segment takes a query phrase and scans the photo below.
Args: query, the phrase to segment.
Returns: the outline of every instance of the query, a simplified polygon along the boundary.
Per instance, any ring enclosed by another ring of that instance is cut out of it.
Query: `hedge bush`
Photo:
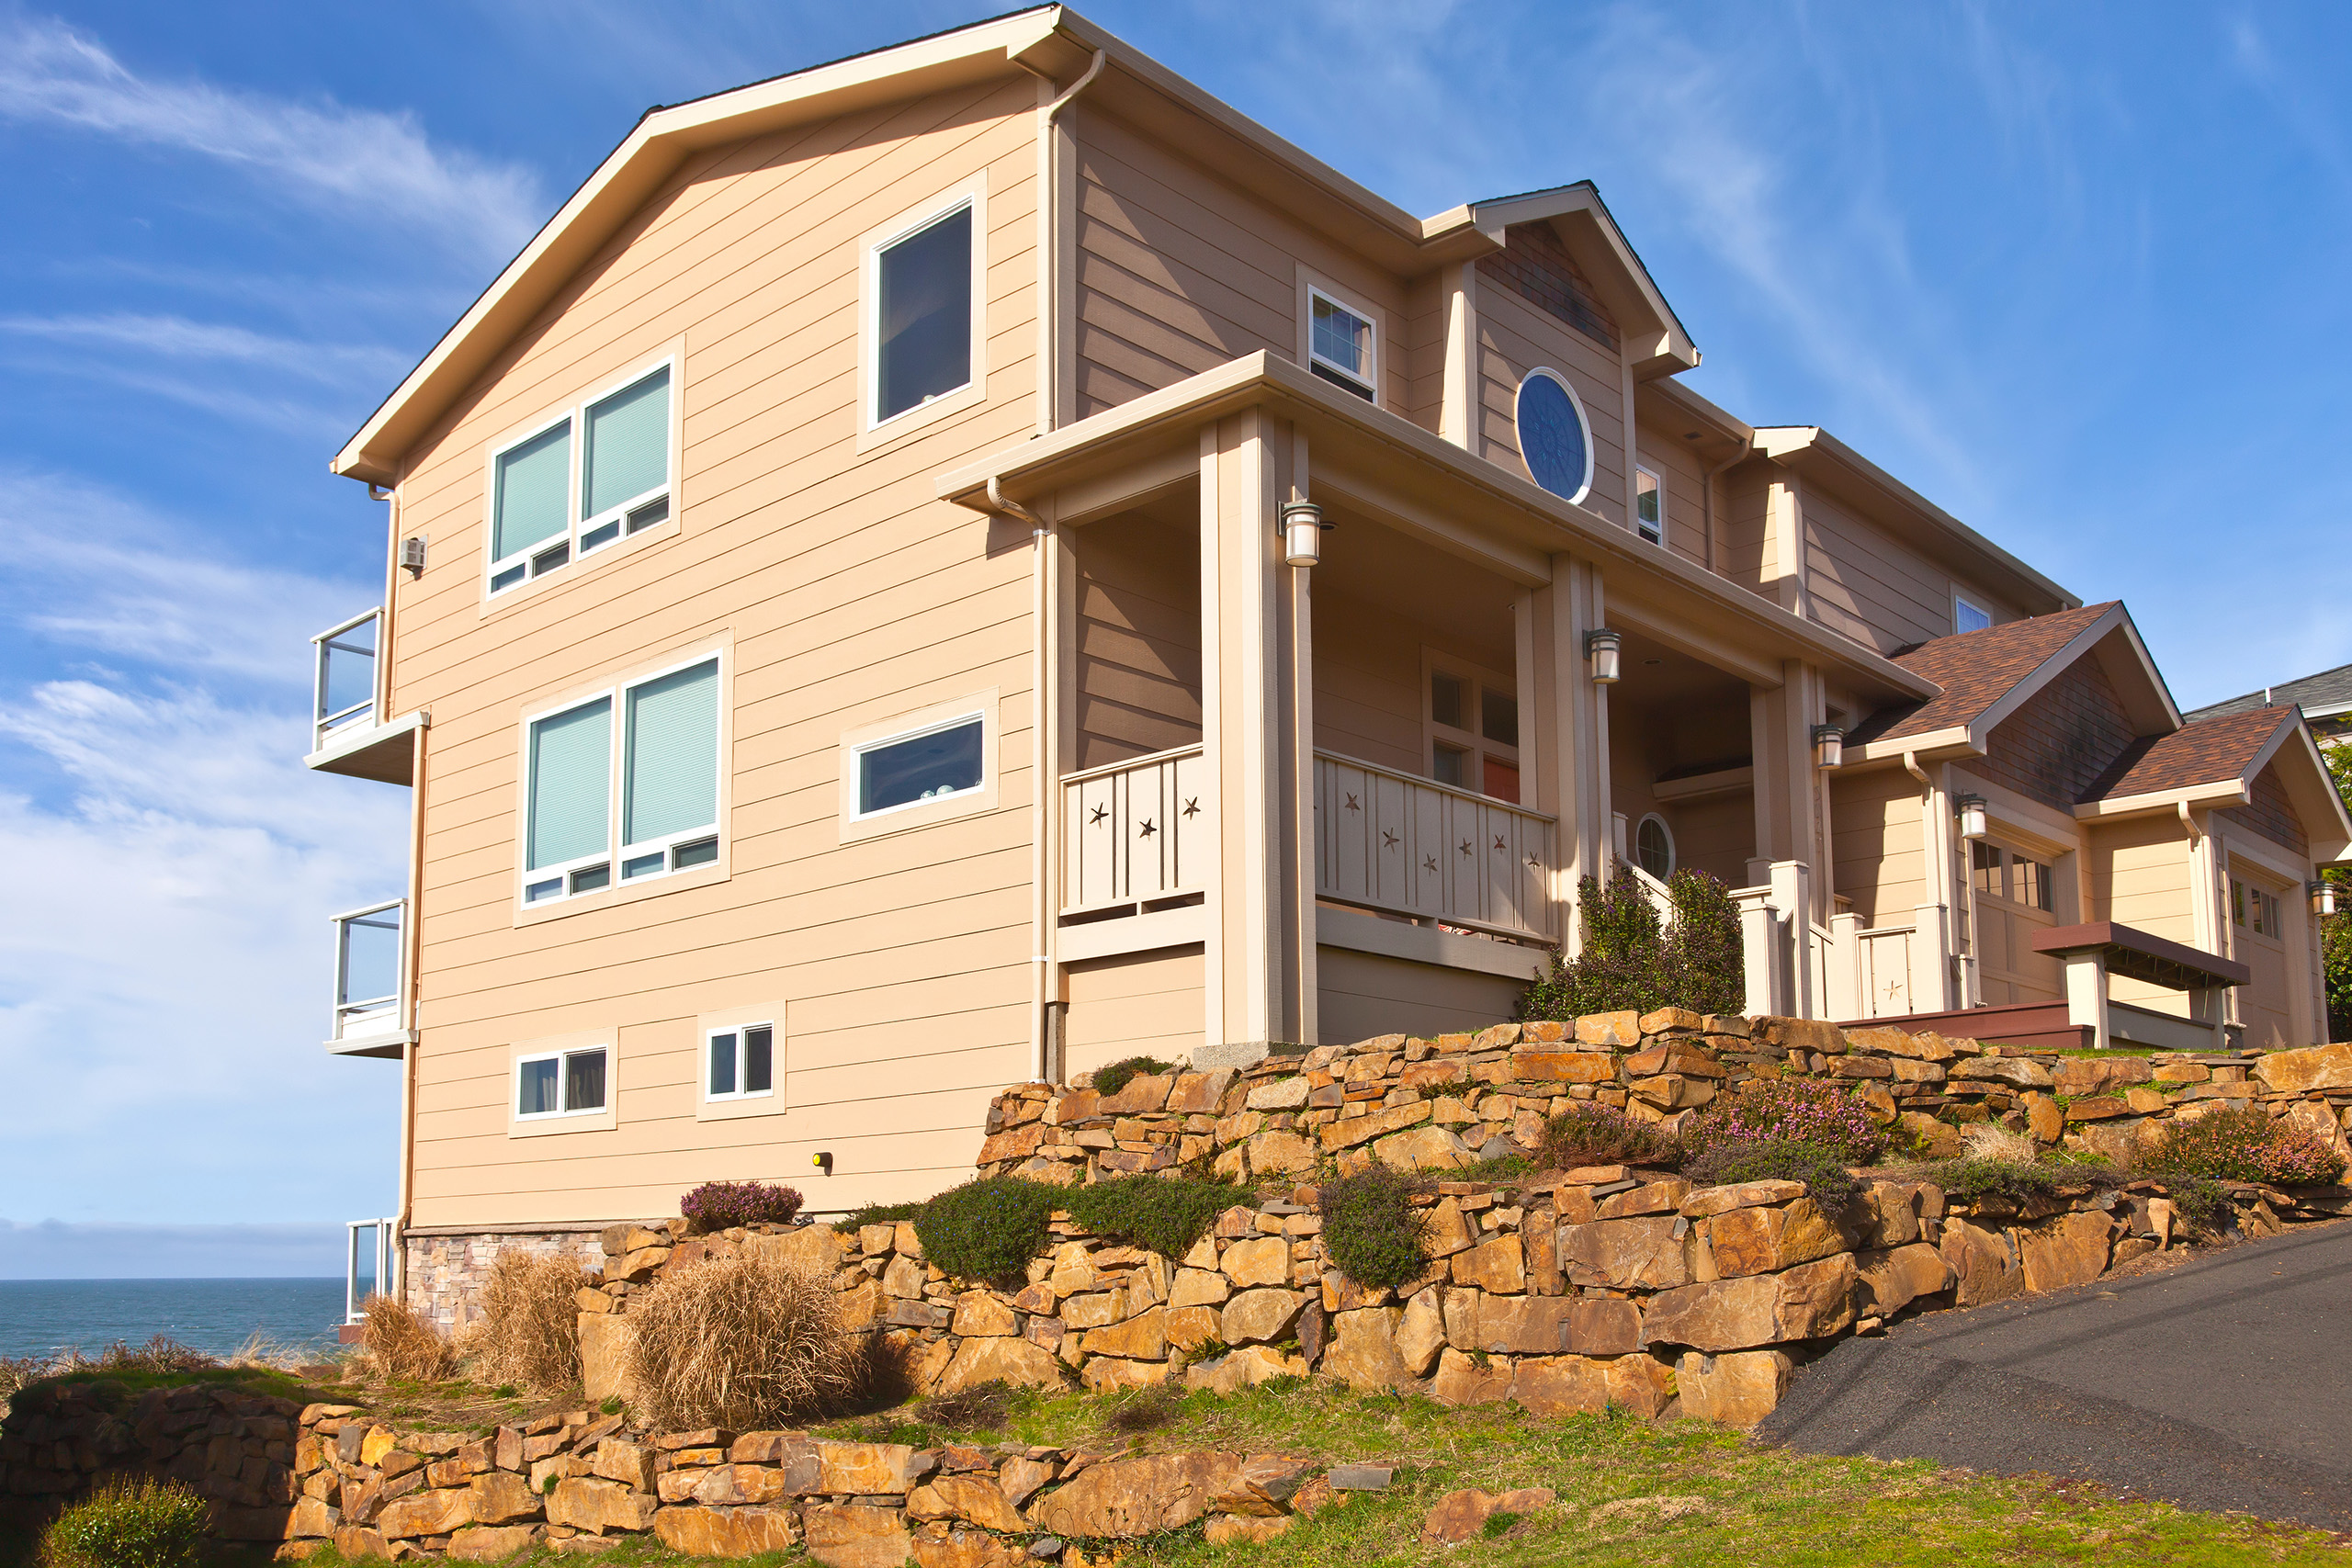
[[[1723,884],[1703,873],[1678,870],[1666,885],[1676,919],[1670,929],[1663,927],[1659,912],[1630,868],[1621,863],[1607,886],[1589,876],[1579,882],[1578,908],[1584,942],[1573,962],[1555,952],[1549,973],[1521,998],[1522,1021],[1563,1021],[1591,1013],[1618,1010],[1645,1012],[1673,1005],[1702,1012],[1736,1013],[1745,1002],[1745,966],[1737,911]]]
[[[681,1201],[681,1213],[698,1233],[763,1224],[789,1224],[804,1204],[801,1192],[789,1187],[752,1181],[707,1181],[686,1194]]]
[[[1048,1237],[1051,1213],[1066,1199],[1069,1190],[1012,1177],[980,1178],[939,1194],[920,1207],[912,1217],[927,1261],[958,1279],[1014,1286],[1024,1280],[1027,1263],[1044,1250]]]
[[[105,1483],[85,1499],[68,1507],[51,1525],[41,1541],[43,1568],[195,1568],[205,1547],[210,1521],[209,1504],[184,1482],[139,1478]]]
[[[1804,1183],[1816,1207],[1834,1221],[1845,1217],[1860,1190],[1838,1149],[1824,1143],[1795,1139],[1725,1139],[1712,1144],[1690,1161],[1684,1171],[1695,1186],[1724,1185],[1763,1180],[1791,1180]]]
[[[1217,1214],[1244,1196],[1231,1184],[1193,1179],[1135,1175],[1080,1187],[1057,1190],[1059,1205],[1087,1229],[1151,1249],[1173,1260],[1185,1256],[1213,1224]]]
[[[1685,1155],[1681,1143],[1655,1124],[1633,1118],[1623,1111],[1594,1100],[1577,1101],[1546,1122],[1536,1156],[1546,1168],[1570,1169],[1584,1166],[1617,1164],[1672,1168],[1681,1165]]]
[[[1885,1136],[1859,1096],[1837,1085],[1802,1078],[1753,1081],[1686,1119],[1679,1134],[1685,1147],[1696,1152],[1721,1142],[1804,1142],[1834,1147],[1848,1163],[1865,1164],[1884,1150]]]
[[[2272,1116],[2259,1106],[2233,1106],[2189,1120],[2172,1120],[2143,1156],[2141,1164],[2150,1174],[2299,1184],[2331,1182],[2345,1170],[2345,1159],[2301,1123]]]
[[[1419,1183],[1376,1161],[1360,1174],[1334,1179],[1319,1185],[1317,1205],[1323,1219],[1322,1241],[1333,1262],[1347,1278],[1368,1289],[1396,1289],[1419,1277],[1428,1266],[1424,1240],[1427,1219],[1410,1201]]]
[[[1175,1066],[1147,1055],[1139,1055],[1114,1062],[1096,1070],[1091,1078],[1091,1088],[1097,1093],[1106,1095],[1116,1094],[1136,1077],[1168,1073],[1175,1070]]]

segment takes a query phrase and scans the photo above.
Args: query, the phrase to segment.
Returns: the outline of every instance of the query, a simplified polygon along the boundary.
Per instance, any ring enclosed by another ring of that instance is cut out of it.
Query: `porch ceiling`
[[[1198,430],[1214,420],[1251,408],[1262,409],[1308,436],[1312,492],[1526,587],[1549,583],[1554,554],[1573,554],[1605,569],[1611,615],[1621,602],[1642,615],[1646,629],[1760,684],[1778,684],[1780,660],[1815,663],[1867,701],[1918,700],[1935,695],[1939,687],[1849,639],[1814,625],[1414,424],[1321,382],[1287,359],[1260,351],[938,476],[935,493],[981,513],[1005,510],[989,493],[1061,516],[1123,510],[1196,472]]]

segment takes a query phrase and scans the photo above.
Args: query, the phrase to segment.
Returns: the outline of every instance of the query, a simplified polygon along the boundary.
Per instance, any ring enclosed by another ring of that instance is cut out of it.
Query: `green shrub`
[[[1866,1163],[1883,1150],[1886,1138],[1858,1095],[1838,1085],[1803,1078],[1752,1081],[1685,1120],[1679,1135],[1686,1148],[1696,1151],[1718,1142],[1802,1142],[1832,1146],[1849,1163]]]
[[[142,1478],[107,1483],[62,1513],[44,1537],[42,1557],[45,1568],[195,1568],[209,1526],[209,1509],[201,1495],[181,1482]]]
[[[1538,1149],[1538,1160],[1548,1169],[1570,1169],[1584,1166],[1616,1164],[1673,1168],[1681,1165],[1684,1152],[1679,1141],[1654,1123],[1642,1122],[1615,1108],[1592,1100],[1577,1101],[1547,1122]]]
[[[2301,1123],[2271,1116],[2258,1105],[2231,1106],[2188,1121],[2171,1121],[2142,1159],[2143,1168],[2161,1178],[2173,1175],[2295,1184],[2329,1182],[2344,1172],[2345,1159]]]
[[[1668,879],[1668,888],[1676,911],[1676,923],[1667,934],[1669,1003],[1702,1013],[1736,1014],[1746,1007],[1746,969],[1739,913],[1724,885],[1709,874],[1684,868]]]
[[[1791,1180],[1804,1183],[1816,1207],[1833,1220],[1844,1217],[1860,1190],[1838,1149],[1822,1143],[1788,1139],[1724,1140],[1711,1145],[1689,1162],[1684,1172],[1695,1185],[1724,1185],[1760,1180]]]
[[[2226,1191],[2219,1182],[2205,1177],[2173,1175],[2163,1178],[2165,1189],[2178,1214],[2195,1232],[2209,1235],[2218,1235],[2235,1216]]]
[[[901,1223],[915,1220],[926,1206],[921,1201],[905,1202],[868,1204],[852,1212],[840,1222],[837,1229],[854,1230],[867,1224]]]
[[[1318,1208],[1323,1218],[1323,1245],[1334,1262],[1347,1278],[1369,1289],[1395,1289],[1420,1276],[1427,1264],[1424,1244],[1425,1218],[1410,1202],[1419,1185],[1412,1179],[1377,1162],[1358,1175],[1332,1179],[1318,1187]]]
[[[1521,1020],[1564,1021],[1587,1014],[1616,1010],[1649,1011],[1673,1005],[1702,1012],[1736,1012],[1744,1003],[1746,984],[1743,949],[1736,908],[1722,883],[1702,872],[1679,870],[1666,884],[1676,918],[1671,928],[1663,928],[1658,910],[1630,868],[1621,863],[1607,886],[1589,876],[1580,881],[1577,902],[1584,944],[1573,962],[1555,952],[1549,973],[1521,998]]]
[[[1950,1199],[1969,1202],[1998,1198],[2017,1204],[2065,1189],[2119,1186],[2126,1173],[2098,1157],[2050,1157],[2030,1162],[1973,1155],[1926,1167],[1925,1178],[1941,1188]]]
[[[1237,1187],[1222,1182],[1138,1175],[1059,1190],[1059,1204],[1089,1230],[1149,1248],[1171,1259],[1182,1258],[1214,1224],[1216,1215],[1243,1197]]]
[[[1065,1199],[1065,1190],[1011,1177],[978,1179],[937,1195],[921,1207],[912,1218],[927,1260],[951,1276],[968,1280],[1016,1285],[1024,1279],[1027,1263],[1046,1247],[1052,1211]]]
[[[1114,1062],[1096,1070],[1092,1076],[1091,1086],[1095,1092],[1105,1095],[1116,1094],[1136,1077],[1160,1074],[1175,1071],[1174,1065],[1146,1055],[1139,1055]]]

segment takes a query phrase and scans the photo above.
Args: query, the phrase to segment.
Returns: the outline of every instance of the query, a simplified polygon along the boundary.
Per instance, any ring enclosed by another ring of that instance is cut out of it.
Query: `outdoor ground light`
[[[1585,649],[1591,665],[1591,678],[1596,684],[1616,683],[1620,679],[1622,637],[1616,630],[1604,628],[1589,632],[1585,637]]]
[[[1302,501],[1288,503],[1281,510],[1286,560],[1291,567],[1303,568],[1315,566],[1319,560],[1320,533],[1330,529],[1332,525],[1324,523],[1321,507],[1314,502]]]
[[[1833,769],[1841,765],[1844,731],[1842,727],[1831,724],[1824,724],[1812,727],[1811,734],[1815,751],[1816,765],[1823,769]]]
[[[1980,795],[1969,794],[1956,797],[1955,806],[1960,820],[1962,836],[1968,840],[1983,839],[1987,831],[1986,799]]]
[[[2310,910],[2315,916],[2324,917],[2332,916],[2339,912],[2337,883],[2323,879],[2309,883],[2307,888]]]

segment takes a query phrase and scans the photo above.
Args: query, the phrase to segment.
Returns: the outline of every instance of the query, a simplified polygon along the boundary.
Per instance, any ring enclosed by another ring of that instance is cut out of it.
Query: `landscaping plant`
[[[378,1378],[398,1382],[435,1382],[449,1377],[454,1369],[453,1348],[420,1314],[393,1298],[380,1293],[368,1296],[363,1304],[362,1353]]]
[[[2160,1178],[2171,1175],[2292,1184],[2332,1182],[2345,1168],[2345,1158],[2301,1123],[2287,1118],[2274,1118],[2259,1105],[2231,1106],[2188,1120],[2175,1120],[2166,1126],[2143,1157],[2143,1168]]]
[[[1724,1139],[1710,1145],[1685,1165],[1684,1173],[1695,1186],[1726,1185],[1760,1180],[1789,1180],[1804,1183],[1815,1206],[1833,1221],[1843,1218],[1860,1190],[1838,1148],[1817,1142],[1794,1139]]]
[[[105,1482],[87,1497],[65,1509],[43,1536],[40,1558],[42,1568],[195,1568],[204,1549],[209,1527],[209,1507],[201,1495],[183,1482],[142,1477]]]
[[[1096,1070],[1091,1078],[1091,1087],[1095,1092],[1104,1095],[1116,1094],[1136,1077],[1161,1074],[1175,1071],[1174,1065],[1146,1055],[1137,1055],[1114,1062]]]
[[[707,1427],[749,1430],[779,1427],[842,1395],[859,1376],[856,1348],[844,1332],[832,1280],[771,1258],[741,1255],[703,1260],[669,1270],[644,1294],[631,1298],[628,1320],[636,1329],[631,1362],[636,1410],[655,1430],[678,1431]]]
[[[1564,1021],[1592,1013],[1621,1010],[1646,1012],[1672,1005],[1701,1012],[1736,1012],[1746,998],[1744,958],[1736,909],[1721,882],[1701,872],[1679,870],[1666,884],[1675,919],[1669,928],[1632,869],[1622,863],[1606,886],[1591,876],[1579,881],[1578,916],[1584,942],[1574,961],[1554,953],[1549,972],[1522,997],[1520,1018],[1526,1021]]]
[[[578,1382],[581,1373],[577,1292],[594,1280],[571,1255],[537,1256],[508,1248],[494,1259],[481,1296],[481,1316],[464,1335],[461,1349],[475,1381],[492,1385],[513,1384],[549,1393]]]
[[[753,1181],[711,1181],[695,1188],[681,1200],[681,1213],[697,1234],[764,1224],[782,1224],[790,1223],[803,1206],[802,1193],[793,1188]]]
[[[1545,1168],[1564,1170],[1587,1166],[1617,1164],[1672,1168],[1681,1165],[1684,1154],[1680,1142],[1656,1124],[1637,1120],[1623,1111],[1594,1100],[1577,1101],[1547,1122],[1535,1156]]]
[[[1231,1184],[1189,1178],[1136,1175],[1057,1190],[1058,1205],[1091,1231],[1144,1247],[1171,1259],[1181,1258],[1207,1232],[1218,1213],[1246,1196]]]
[[[1333,1262],[1349,1280],[1371,1289],[1395,1289],[1419,1277],[1428,1264],[1422,1237],[1427,1221],[1410,1201],[1419,1186],[1413,1179],[1376,1161],[1356,1175],[1334,1178],[1318,1185],[1317,1206],[1323,1219],[1323,1243]]]
[[[1720,1142],[1803,1142],[1830,1146],[1850,1164],[1864,1164],[1878,1156],[1885,1146],[1885,1135],[1871,1119],[1868,1106],[1855,1094],[1837,1085],[1800,1078],[1752,1081],[1684,1120],[1679,1135],[1684,1146],[1695,1152]]]
[[[978,1179],[937,1195],[919,1208],[912,1218],[926,1260],[955,1278],[974,1281],[1016,1286],[1023,1280],[1028,1262],[1045,1248],[1052,1212],[1068,1197],[1065,1190],[1012,1177]]]

